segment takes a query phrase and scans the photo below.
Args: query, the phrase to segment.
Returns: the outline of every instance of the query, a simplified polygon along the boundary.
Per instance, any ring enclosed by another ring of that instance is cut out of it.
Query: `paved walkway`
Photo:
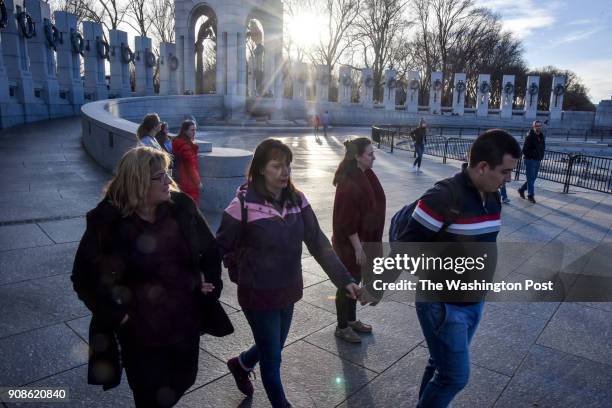
[[[0,386],[69,386],[71,407],[126,407],[132,404],[125,378],[120,388],[107,392],[86,384],[87,334],[90,315],[72,290],[69,276],[75,250],[84,228],[84,214],[98,202],[102,186],[110,178],[85,153],[80,144],[80,120],[66,119],[15,128],[0,132],[1,169],[4,181],[0,200]],[[456,400],[453,407],[609,407],[612,399],[612,305],[608,303],[500,303],[488,305],[472,347],[472,376],[469,385]],[[375,333],[358,346],[337,342],[333,335],[335,317],[332,285],[312,258],[304,254],[305,297],[297,305],[290,335],[283,356],[283,376],[289,398],[299,407],[414,407],[427,352],[413,306],[399,298],[360,310],[359,318],[374,325]],[[501,240],[519,242],[559,242],[569,245],[568,256],[576,257],[602,242],[612,243],[612,196],[589,192],[564,195],[556,184],[541,184],[538,190],[539,203],[534,207],[517,197],[514,182],[509,189],[512,204],[504,208]],[[178,405],[186,407],[268,407],[261,381],[257,380],[255,398],[244,402],[223,362],[252,343],[250,331],[236,301],[235,287],[228,282],[222,298],[236,328],[236,334],[223,339],[201,338],[200,372],[196,384]],[[343,154],[342,141],[353,135],[367,135],[368,129],[335,129],[318,143],[310,134],[276,134],[296,152],[292,175],[297,186],[307,194],[326,233],[330,235],[333,199],[332,175]],[[388,203],[387,221],[402,204],[415,199],[436,180],[455,173],[459,163],[444,165],[434,159],[425,158],[423,174],[407,173],[409,153],[376,151],[375,169],[386,191]],[[217,145],[253,149],[266,134],[235,131],[207,131],[206,138]],[[216,228],[220,214],[207,214],[208,219]]]

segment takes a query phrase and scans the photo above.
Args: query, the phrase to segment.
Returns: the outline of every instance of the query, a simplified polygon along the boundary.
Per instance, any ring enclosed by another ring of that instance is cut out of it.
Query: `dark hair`
[[[507,132],[501,129],[492,129],[486,131],[477,137],[470,149],[469,156],[469,166],[474,167],[480,162],[485,161],[492,169],[502,164],[504,155],[509,154],[516,159],[520,158],[521,150],[519,144],[514,137]]]
[[[160,119],[157,113],[149,113],[144,117],[137,130],[136,135],[139,140],[147,135],[160,123]]]
[[[261,142],[255,150],[254,155],[249,168],[247,176],[248,181],[259,195],[270,201],[275,200],[270,191],[267,190],[265,183],[265,178],[262,172],[270,160],[284,160],[288,166],[292,161],[293,156],[289,147],[279,140],[270,138]],[[288,182],[281,194],[281,199],[283,202],[287,200],[296,206],[298,203],[298,191],[293,184],[290,176]]]
[[[333,179],[333,185],[336,186],[346,178],[348,174],[358,169],[356,156],[362,155],[367,147],[372,143],[370,139],[366,137],[362,137],[344,141],[345,151],[345,156],[338,166]]]
[[[181,124],[179,132],[177,136],[178,138],[182,138],[190,142],[191,142],[191,140],[187,135],[187,133],[186,133],[191,126],[196,126],[196,125],[195,121],[191,120],[184,120]]]
[[[170,138],[168,134],[168,126],[167,122],[162,122],[160,131],[156,134],[155,138],[159,144],[163,147],[164,143]]]

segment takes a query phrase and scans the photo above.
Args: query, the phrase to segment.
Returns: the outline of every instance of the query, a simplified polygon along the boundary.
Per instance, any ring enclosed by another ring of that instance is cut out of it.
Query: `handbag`
[[[231,334],[235,331],[232,323],[224,309],[220,301],[207,295],[202,294],[200,297],[201,316],[200,335],[207,334],[216,337],[223,337]]]

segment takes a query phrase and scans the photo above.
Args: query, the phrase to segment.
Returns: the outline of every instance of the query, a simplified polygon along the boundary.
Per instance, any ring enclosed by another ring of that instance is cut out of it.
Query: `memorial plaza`
[[[73,292],[70,276],[74,254],[85,227],[85,214],[100,201],[102,188],[111,174],[98,166],[81,146],[81,119],[69,118],[13,127],[0,132],[4,186],[0,198],[0,386],[65,387],[69,392],[69,407],[128,407],[133,403],[125,375],[120,387],[107,392],[86,383],[89,312]],[[452,402],[453,407],[604,407],[610,406],[612,375],[612,306],[608,303],[513,303],[487,303],[484,316],[471,348],[472,374],[468,387]],[[374,325],[374,334],[364,337],[361,345],[348,344],[334,337],[335,320],[334,287],[308,252],[303,252],[304,298],[296,304],[292,328],[283,354],[282,375],[288,397],[298,407],[415,407],[419,381],[428,354],[413,304],[396,295],[374,307],[366,306],[359,310],[359,318]],[[503,208],[500,242],[525,242],[525,253],[512,266],[513,270],[537,261],[538,253],[528,252],[529,243],[562,243],[565,247],[563,264],[567,269],[576,268],[581,254],[612,240],[612,195],[573,188],[568,195],[563,193],[560,183],[538,182],[538,205],[532,205],[518,197],[516,181],[507,186],[512,203]],[[252,150],[264,138],[277,137],[291,147],[294,153],[292,179],[309,199],[327,236],[331,236],[334,188],[331,183],[334,171],[344,152],[342,142],[349,137],[369,135],[370,128],[335,128],[317,140],[308,129],[200,129],[199,136],[219,146]],[[258,376],[253,399],[243,399],[224,362],[252,343],[252,334],[236,300],[236,288],[224,273],[225,284],[221,299],[235,327],[235,334],[222,338],[202,337],[198,378],[178,405],[186,407],[265,407],[269,405]],[[456,173],[461,162],[425,157],[422,173],[410,173],[412,153],[375,149],[375,169],[387,196],[386,229],[395,210],[415,199],[438,180]],[[204,212],[214,231],[218,227],[221,211]]]

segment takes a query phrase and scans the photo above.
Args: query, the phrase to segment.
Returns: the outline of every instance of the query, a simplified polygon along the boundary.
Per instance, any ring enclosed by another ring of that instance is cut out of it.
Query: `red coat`
[[[386,209],[386,199],[383,188],[374,172],[370,168],[364,172],[358,169],[353,171],[342,181],[336,187],[333,215],[333,232],[332,241],[334,249],[349,272],[358,279],[361,275],[360,267],[356,264],[354,249],[348,237],[356,232],[361,242],[382,242],[382,236],[384,228]]]
[[[199,207],[200,189],[200,178],[198,164],[198,146],[190,141],[188,141],[181,137],[177,137],[173,139],[172,146],[175,159],[178,160],[178,179],[180,189],[192,198]]]

